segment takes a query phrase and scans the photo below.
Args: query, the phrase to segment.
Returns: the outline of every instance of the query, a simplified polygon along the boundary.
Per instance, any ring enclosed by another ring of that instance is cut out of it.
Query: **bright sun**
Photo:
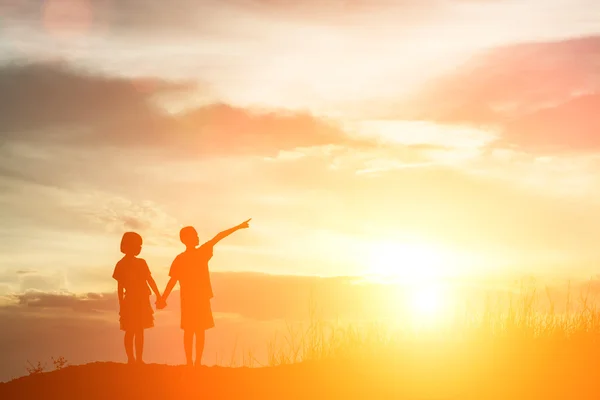
[[[444,305],[445,297],[442,288],[433,284],[429,285],[418,286],[410,290],[408,294],[408,310],[411,315],[412,320],[420,325],[425,324],[430,324],[434,322],[438,322],[441,318]]]
[[[434,246],[417,243],[395,242],[379,242],[370,246],[368,265],[368,275],[375,279],[386,283],[397,284],[402,288],[402,301],[404,305],[405,314],[402,319],[408,318],[413,326],[421,328],[428,326],[436,326],[443,321],[450,300],[449,296],[440,281],[445,269],[452,265],[449,255],[443,253]],[[400,310],[390,310],[395,313]]]

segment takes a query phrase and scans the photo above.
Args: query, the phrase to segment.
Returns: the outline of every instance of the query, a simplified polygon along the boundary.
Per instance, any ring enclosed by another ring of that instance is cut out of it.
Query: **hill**
[[[566,363],[559,357],[551,360],[540,357],[531,358],[532,354],[510,355],[510,363],[503,362],[502,357],[493,359],[488,354],[482,357],[469,357],[468,361],[455,360],[451,363],[433,354],[418,364],[409,358],[391,357],[387,360],[369,361],[326,361],[260,368],[202,367],[198,369],[154,364],[135,366],[113,363],[97,363],[68,367],[61,370],[19,378],[0,385],[0,399],[111,399],[175,399],[196,398],[219,399],[331,399],[335,398],[366,399],[537,399],[596,399],[600,397],[599,362],[586,362]]]
[[[329,375],[317,366],[301,364],[268,368],[241,368],[207,367],[193,368],[152,364],[140,366],[112,363],[94,363],[80,366],[72,366],[56,371],[22,377],[9,382],[0,384],[0,399],[112,399],[162,398],[167,399],[196,398],[200,396],[204,398],[256,398],[267,399],[319,397],[335,395],[331,390],[348,395],[349,391],[326,382]]]

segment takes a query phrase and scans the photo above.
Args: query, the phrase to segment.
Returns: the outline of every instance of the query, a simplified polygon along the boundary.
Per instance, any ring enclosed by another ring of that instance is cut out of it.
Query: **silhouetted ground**
[[[500,359],[491,360],[486,357],[469,357],[469,361],[442,361],[434,355],[417,363],[413,360],[392,358],[379,362],[330,362],[308,363],[266,368],[242,368],[202,367],[198,369],[153,364],[139,366],[111,363],[96,363],[80,366],[73,366],[60,370],[33,376],[27,376],[0,385],[0,399],[107,399],[111,400],[204,398],[209,399],[333,399],[337,398],[366,399],[518,399],[600,399],[599,360],[579,360],[573,363],[561,362],[560,358],[551,360],[542,358],[510,357],[510,364]]]

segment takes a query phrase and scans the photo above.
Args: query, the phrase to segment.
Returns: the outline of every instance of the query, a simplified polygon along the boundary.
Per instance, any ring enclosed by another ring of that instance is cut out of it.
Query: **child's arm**
[[[252,219],[249,219],[234,227],[221,232],[214,237],[214,238],[207,242],[209,245],[213,246],[221,240],[225,238],[230,235],[236,231],[240,229],[244,229],[249,228],[249,221]]]
[[[182,265],[179,256],[174,259],[172,263],[169,273],[170,278],[165,288],[161,301],[160,308],[166,307],[166,301],[176,284],[179,279],[181,272],[181,267]]]
[[[167,299],[174,287],[177,282],[177,279],[172,277],[171,277],[164,290],[162,298],[163,302],[166,302]]]
[[[119,307],[122,303],[124,298],[124,286],[122,282],[123,281],[122,272],[122,267],[121,262],[118,262],[115,267],[112,277],[117,281],[118,285],[117,294],[118,292]]]
[[[124,297],[124,288],[121,282],[118,282],[118,295],[119,305],[121,305]]]
[[[157,298],[157,300],[160,300],[162,298],[155,281],[151,275],[150,277],[148,277],[147,281],[150,287],[153,291],[155,294]]]

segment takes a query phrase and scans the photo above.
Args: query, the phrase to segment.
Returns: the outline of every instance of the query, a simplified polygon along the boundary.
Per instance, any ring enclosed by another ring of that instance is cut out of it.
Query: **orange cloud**
[[[396,117],[401,118],[430,120],[442,123],[470,125],[496,128],[501,134],[501,143],[507,146],[514,146],[536,152],[550,152],[581,151],[598,148],[594,133],[600,125],[597,112],[600,77],[595,61],[600,54],[600,37],[594,36],[556,42],[521,44],[500,48],[481,54],[459,68],[457,72],[433,81],[409,102],[404,104]]]
[[[124,146],[143,149],[153,148],[182,155],[275,154],[279,151],[299,147],[352,142],[339,127],[332,123],[301,112],[253,111],[220,104],[210,105],[176,114],[170,114],[153,104],[155,97],[190,88],[185,85],[159,81],[148,90],[140,91],[134,81],[97,75],[89,75],[58,65],[38,65],[0,67],[0,87],[7,87],[0,94],[0,118],[4,122],[0,129],[0,134],[6,140],[26,140],[56,144],[88,146]],[[358,145],[366,142],[354,141]]]

